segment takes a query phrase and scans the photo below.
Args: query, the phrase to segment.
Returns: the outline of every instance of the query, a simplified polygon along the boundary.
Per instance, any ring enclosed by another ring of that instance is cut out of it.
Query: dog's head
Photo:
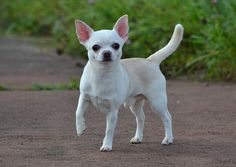
[[[128,17],[129,16],[125,15],[121,17],[120,17],[116,23],[115,24],[112,30],[107,30],[93,31],[93,29],[85,23],[83,21],[77,20],[75,22],[77,37],[78,37],[81,44],[84,45],[88,52],[88,57],[90,61],[105,62],[114,62],[120,59],[122,55],[122,48],[125,42],[128,38],[128,29],[129,31],[128,22]]]

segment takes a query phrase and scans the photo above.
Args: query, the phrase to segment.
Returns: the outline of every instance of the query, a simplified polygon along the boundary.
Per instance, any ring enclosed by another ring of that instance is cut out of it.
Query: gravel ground
[[[236,85],[225,83],[211,83],[209,84],[179,80],[170,80],[167,84],[169,105],[169,109],[172,115],[175,139],[174,144],[167,146],[163,146],[160,144],[164,136],[164,128],[158,116],[152,111],[148,105],[145,106],[146,121],[144,131],[144,143],[135,145],[130,144],[129,141],[133,136],[136,128],[134,116],[126,109],[122,107],[120,110],[113,146],[113,151],[104,153],[99,151],[104,134],[105,126],[105,115],[99,112],[91,106],[86,113],[87,130],[83,136],[77,137],[75,130],[75,111],[79,94],[79,91],[23,91],[22,89],[29,86],[33,83],[64,83],[68,82],[71,76],[81,76],[82,68],[75,67],[75,62],[67,57],[59,56],[46,52],[42,52],[34,46],[23,40],[10,38],[11,39],[2,38],[0,41],[0,83],[17,89],[12,91],[0,91],[0,167],[41,167],[50,166],[63,167],[67,166],[71,167],[76,166],[84,167],[93,166],[124,166],[134,167],[151,166],[204,167],[231,167],[236,166],[236,111]]]

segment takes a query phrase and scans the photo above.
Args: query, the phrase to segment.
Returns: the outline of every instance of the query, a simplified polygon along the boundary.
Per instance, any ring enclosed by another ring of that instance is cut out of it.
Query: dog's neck
[[[106,62],[104,63],[88,61],[87,67],[89,71],[90,84],[91,89],[89,94],[92,96],[99,97],[103,99],[111,99],[115,97],[117,93],[117,87],[122,77],[122,64],[120,63],[120,59],[119,61],[113,62]]]

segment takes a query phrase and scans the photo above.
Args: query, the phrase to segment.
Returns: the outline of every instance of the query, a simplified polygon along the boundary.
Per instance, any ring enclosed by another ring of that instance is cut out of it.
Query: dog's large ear
[[[77,37],[79,38],[81,44],[85,44],[85,43],[90,37],[93,31],[92,28],[82,21],[80,20],[76,20],[75,23]]]
[[[113,31],[114,29],[125,42],[128,38],[128,33],[129,29],[128,22],[128,15],[123,15],[125,16],[120,17],[116,23],[115,24],[113,28]]]

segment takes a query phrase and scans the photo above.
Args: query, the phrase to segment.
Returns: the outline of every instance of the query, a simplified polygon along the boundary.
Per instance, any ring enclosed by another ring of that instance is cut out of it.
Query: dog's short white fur
[[[183,26],[179,24],[176,25],[171,39],[166,46],[146,59],[140,58],[121,59],[122,53],[122,48],[128,37],[128,16],[124,15],[118,19],[112,30],[106,30],[94,31],[85,23],[79,20],[75,20],[76,32],[81,44],[84,45],[88,53],[88,62],[84,69],[80,83],[80,95],[78,105],[76,112],[76,126],[77,134],[79,135],[83,134],[86,128],[84,118],[84,114],[89,104],[93,104],[98,109],[106,114],[106,128],[105,135],[100,151],[111,151],[112,147],[113,137],[119,109],[122,104],[129,107],[132,112],[135,116],[137,125],[135,136],[129,141],[132,143],[141,143],[143,140],[143,130],[145,118],[143,110],[144,102],[147,100],[155,112],[159,114],[165,129],[165,137],[161,144],[167,145],[173,143],[172,120],[167,106],[166,81],[159,68],[160,63],[177,49],[182,39],[183,33]]]

